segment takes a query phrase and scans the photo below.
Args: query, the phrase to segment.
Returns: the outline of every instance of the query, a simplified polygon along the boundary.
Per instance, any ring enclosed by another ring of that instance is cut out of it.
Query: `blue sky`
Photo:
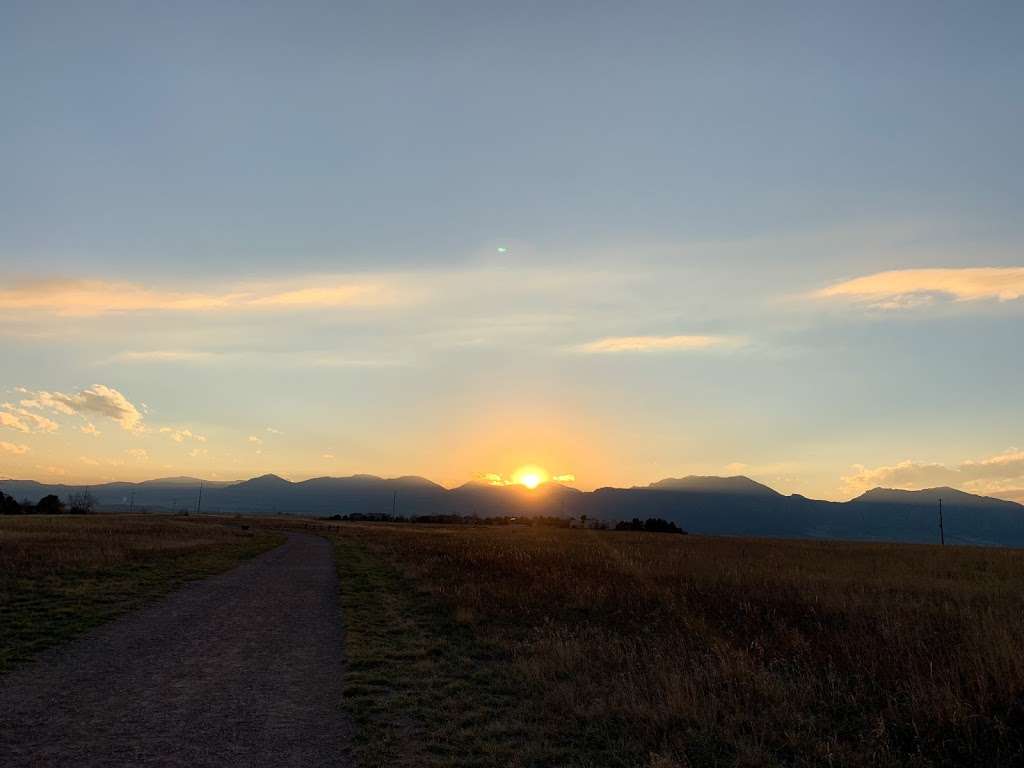
[[[423,474],[450,485],[534,463],[588,487],[634,484],[691,473],[743,472],[788,491],[843,499],[871,485],[952,485],[1012,497],[1024,487],[1021,331],[1024,312],[1022,93],[1024,10],[1018,4],[436,3],[6,4],[0,29],[0,301],[1,475],[80,481],[179,474],[237,478],[269,470],[293,477],[359,472]]]

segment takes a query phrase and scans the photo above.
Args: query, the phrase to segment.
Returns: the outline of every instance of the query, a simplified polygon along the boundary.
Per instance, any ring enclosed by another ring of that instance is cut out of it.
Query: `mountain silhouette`
[[[668,478],[649,484],[647,488],[658,490],[670,490],[709,493],[721,493],[737,495],[752,495],[779,496],[778,492],[745,476],[720,477],[716,476],[687,476],[682,478]]]
[[[694,476],[664,479],[644,487],[598,489],[588,493],[550,481],[532,490],[520,485],[493,485],[476,480],[449,490],[420,476],[385,478],[363,474],[341,477],[321,477],[295,482],[269,474],[239,482],[209,482],[187,477],[164,478],[137,483],[118,482],[89,486],[101,508],[114,511],[134,507],[158,511],[195,510],[201,483],[204,487],[202,509],[209,512],[253,514],[294,514],[318,516],[341,514],[455,515],[487,517],[580,516],[609,521],[656,516],[697,534],[919,542],[938,542],[938,502],[941,498],[947,543],[1024,546],[1024,506],[1015,502],[976,495],[946,487],[913,491],[875,488],[847,502],[816,501],[797,494],[787,496],[747,477]],[[64,498],[83,487],[22,480],[0,480],[0,490],[19,499],[35,500],[52,493]]]

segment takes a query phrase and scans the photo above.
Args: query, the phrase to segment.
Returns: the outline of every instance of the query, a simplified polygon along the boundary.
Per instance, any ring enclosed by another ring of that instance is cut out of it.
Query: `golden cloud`
[[[17,415],[4,411],[0,411],[0,426],[9,428],[21,432],[26,433],[31,432],[29,428]]]
[[[912,307],[929,302],[934,295],[946,295],[957,301],[970,301],[987,300],[1010,301],[1024,297],[1024,267],[1007,267],[1003,268],[942,268],[895,270],[876,273],[833,284],[814,293],[817,298],[837,298],[869,303],[873,306],[892,309]]]
[[[263,284],[227,287],[214,292],[161,290],[127,282],[112,282],[93,280],[46,280],[32,281],[0,290],[0,310],[37,311],[66,316],[93,316],[113,313],[243,311],[373,305],[386,303],[394,299],[392,293],[381,285],[368,282],[356,282],[335,278],[317,278],[314,285]]]
[[[717,347],[732,346],[738,343],[736,339],[730,337],[705,335],[675,335],[671,336],[648,336],[608,337],[586,343],[579,347],[581,352],[598,354],[605,353],[644,352],[701,350]]]
[[[96,384],[77,393],[67,394],[57,392],[18,390],[30,397],[20,401],[24,409],[47,409],[66,415],[79,415],[84,416],[88,414],[104,416],[114,421],[127,431],[136,431],[142,428],[142,414],[119,390],[100,384]],[[31,413],[33,419],[49,420]],[[48,422],[53,425],[51,431],[58,427],[54,422]],[[22,415],[29,414],[28,410],[21,410]]]
[[[188,439],[203,443],[208,439],[205,436],[194,433],[188,429],[176,429],[168,427],[163,427],[159,429],[159,433],[165,434],[173,441],[177,443],[181,443]]]
[[[0,412],[0,425],[22,432],[56,432],[59,428],[59,424],[45,417],[32,412],[24,408],[17,407],[10,403],[4,403],[1,407],[5,410]]]
[[[852,474],[841,478],[845,492],[857,494],[878,486],[909,490],[948,485],[962,488],[978,493],[997,493],[1003,489],[1024,486],[1024,451],[1012,448],[1005,452],[979,460],[967,460],[953,466],[943,464],[906,460],[893,465],[868,468],[861,465],[854,465]]]

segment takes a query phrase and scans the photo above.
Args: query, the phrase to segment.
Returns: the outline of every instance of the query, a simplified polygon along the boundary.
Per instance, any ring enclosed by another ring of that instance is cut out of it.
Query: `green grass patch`
[[[203,523],[156,524],[132,518],[87,521],[40,519],[0,520],[0,668],[3,673],[30,660],[41,651],[67,641],[126,612],[139,607],[190,581],[231,569],[239,563],[282,543],[284,536],[269,532],[243,533]],[[108,536],[122,537],[114,540],[121,546],[111,546]]]

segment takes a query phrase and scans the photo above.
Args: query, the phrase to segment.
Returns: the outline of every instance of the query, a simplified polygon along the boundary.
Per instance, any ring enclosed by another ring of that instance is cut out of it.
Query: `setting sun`
[[[528,465],[519,468],[513,474],[512,479],[514,483],[520,484],[530,489],[534,489],[548,480],[549,476],[546,470],[536,466]]]

